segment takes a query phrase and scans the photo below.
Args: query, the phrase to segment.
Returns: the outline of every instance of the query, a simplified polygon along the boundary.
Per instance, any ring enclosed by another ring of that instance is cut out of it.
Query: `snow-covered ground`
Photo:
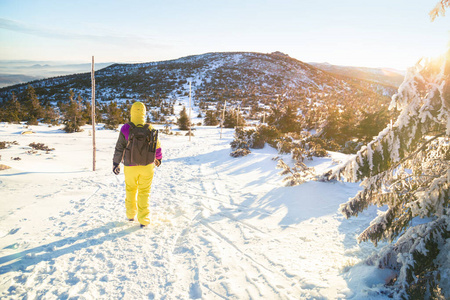
[[[356,218],[347,220],[337,212],[339,205],[355,194],[359,188],[357,184],[312,182],[293,187],[285,187],[276,167],[276,151],[267,146],[242,158],[229,157],[233,130],[225,130],[222,140],[216,127],[198,127],[190,143],[187,136],[160,135],[164,156],[162,166],[156,170],[151,193],[152,225],[141,230],[138,223],[125,221],[123,171],[118,177],[112,174],[112,156],[118,131],[97,130],[97,171],[92,171],[91,131],[89,125],[80,133],[66,134],[58,127],[32,126],[34,133],[22,136],[23,126],[0,123],[0,141],[16,141],[20,144],[0,151],[0,164],[9,165],[11,169],[0,171],[0,299],[73,299],[210,299],[384,299],[381,286],[391,273],[357,263],[376,249],[369,243],[357,244],[355,238],[377,214],[377,209],[372,207]],[[321,171],[329,168],[338,160],[346,159],[345,155],[334,154],[329,158],[316,159],[309,163]],[[43,143],[56,150],[49,152],[27,153],[31,142]]]

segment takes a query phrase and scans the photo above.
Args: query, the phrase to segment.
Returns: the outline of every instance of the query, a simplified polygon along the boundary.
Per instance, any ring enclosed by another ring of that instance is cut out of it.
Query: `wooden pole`
[[[96,149],[95,128],[95,81],[94,60],[94,56],[92,56],[92,60],[91,79],[91,88],[92,92],[91,96],[92,104],[91,115],[93,132],[92,137],[93,135],[93,171],[97,170],[96,169]]]
[[[239,118],[240,110],[240,106],[238,106],[236,117],[237,118],[236,120],[237,124],[236,122],[236,127],[239,127]]]
[[[189,83],[190,88],[189,89],[189,141],[191,141],[191,80]]]
[[[224,105],[222,117],[221,124],[220,139],[222,138],[222,133],[224,121],[226,106],[226,100]]]

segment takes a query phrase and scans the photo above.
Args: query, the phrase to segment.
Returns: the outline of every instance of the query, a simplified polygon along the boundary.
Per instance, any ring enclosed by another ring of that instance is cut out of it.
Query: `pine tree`
[[[450,50],[445,57],[437,61],[430,61],[423,66],[418,65],[410,70],[391,103],[391,108],[396,108],[401,111],[395,123],[385,129],[353,158],[330,174],[330,178],[345,179],[349,181],[362,180],[363,189],[357,195],[341,206],[340,210],[347,218],[357,215],[371,205],[383,206],[387,205],[388,209],[371,222],[371,225],[360,234],[358,241],[372,241],[376,246],[379,241],[391,242],[378,254],[368,260],[382,268],[390,268],[398,271],[398,277],[395,282],[397,296],[404,298],[408,297],[424,299],[428,296],[432,298],[450,298],[450,291],[441,291],[439,277],[450,270],[444,268],[442,263],[448,263],[446,256],[450,248],[450,75]],[[414,218],[422,218],[422,224],[413,226],[412,222]]]
[[[328,140],[333,140],[340,145],[344,146],[346,142],[350,141],[356,136],[356,132],[355,128],[356,124],[355,109],[348,107],[341,111],[340,107],[334,106],[329,106],[326,121],[322,125],[319,135],[324,138]]]
[[[81,95],[78,96],[78,101],[79,103],[83,103],[83,106],[81,114],[82,114],[82,117],[85,123],[88,124],[92,125],[92,106],[90,101],[81,98]]]
[[[122,114],[123,114],[122,110],[118,107],[117,102],[110,102],[110,103],[106,108],[106,113],[105,128],[110,129],[116,129],[121,122],[123,122],[123,118]]]
[[[341,144],[345,144],[347,142],[352,140],[356,135],[355,133],[356,131],[355,129],[357,121],[356,120],[356,110],[351,106],[347,106],[344,110],[340,115],[339,120],[340,118],[339,135],[335,136],[336,143],[337,142]]]
[[[79,103],[78,102],[74,97],[74,93],[71,89],[69,92],[69,103],[64,107],[65,111],[64,116],[64,120],[65,126],[64,131],[69,133],[76,132],[80,132],[81,130],[80,126],[84,125],[85,123],[83,119],[82,114]]]
[[[291,102],[289,102],[281,111],[279,118],[275,121],[273,125],[275,125],[282,133],[293,132],[298,132],[302,131],[303,123],[297,113],[297,107]]]
[[[6,105],[5,110],[4,121],[12,123],[18,123],[22,120],[23,116],[22,108],[20,103],[17,98],[17,97],[13,91],[11,99]]]
[[[219,124],[218,116],[217,111],[211,110],[207,110],[205,114],[204,123],[205,126],[215,126]]]
[[[44,111],[37,96],[34,88],[30,85],[29,84],[26,90],[25,89],[23,104],[24,102],[24,107],[26,112],[26,116],[25,120],[26,120],[28,125],[37,125],[38,123],[38,119],[44,117]]]
[[[356,130],[356,134],[359,139],[366,143],[370,142],[373,138],[373,137],[377,136],[379,132],[385,128],[389,122],[390,118],[390,115],[386,106],[382,106],[380,110],[372,113],[366,111],[362,112],[362,119],[357,126]]]
[[[180,111],[180,116],[177,120],[177,124],[178,124],[180,130],[189,130],[189,125],[190,121],[186,111],[186,109],[184,106],[181,112]]]
[[[239,126],[245,126],[245,122],[244,119],[238,110],[234,109],[230,110],[227,110],[225,113],[224,124],[222,125],[226,128],[233,128]]]
[[[43,123],[55,125],[59,124],[59,116],[54,107],[49,103],[47,103],[44,107],[43,109],[44,111]]]

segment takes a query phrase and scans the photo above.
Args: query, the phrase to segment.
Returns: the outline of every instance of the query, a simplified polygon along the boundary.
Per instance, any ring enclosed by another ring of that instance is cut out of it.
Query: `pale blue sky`
[[[266,52],[281,51],[304,62],[328,62],[333,64],[404,69],[412,65],[422,56],[435,56],[444,53],[450,40],[450,13],[431,22],[427,13],[437,4],[438,0],[307,0],[238,0],[190,0],[166,1],[138,0],[118,1],[74,0],[70,1],[52,0],[0,0],[0,60],[55,60],[81,62],[89,62],[93,54],[97,62],[143,62],[173,59],[185,56],[210,52],[240,51]]]

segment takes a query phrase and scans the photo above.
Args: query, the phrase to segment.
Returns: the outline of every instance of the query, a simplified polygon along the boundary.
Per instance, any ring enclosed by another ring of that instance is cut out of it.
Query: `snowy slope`
[[[337,76],[293,58],[282,55],[246,52],[226,52],[222,53],[207,53],[166,61],[132,64],[115,64],[97,71],[95,75],[97,102],[107,103],[111,101],[124,102],[130,99],[146,101],[150,98],[170,100],[188,92],[188,81],[192,81],[192,89],[196,95],[196,101],[219,102],[226,100],[236,102],[236,106],[243,101],[246,106],[260,102],[267,105],[276,101],[279,94],[288,100],[300,101],[306,97],[324,101],[325,94],[338,93],[337,99],[344,99],[349,92],[353,95],[364,95],[361,101],[367,98],[375,99],[388,94],[392,95],[396,90],[382,84]],[[86,68],[84,73],[48,78],[29,83],[35,90],[40,101],[49,101],[55,106],[57,102],[68,102],[70,90],[84,99],[91,99],[91,77],[90,68]],[[21,94],[27,89],[28,83],[0,88],[0,103],[10,100],[13,92],[21,98]],[[390,97],[381,97],[385,103]]]
[[[112,155],[118,131],[97,130],[97,172],[91,172],[92,162],[90,127],[86,125],[84,133],[65,134],[56,127],[34,126],[30,135],[21,135],[23,126],[1,123],[0,128],[0,141],[16,141],[20,144],[0,151],[0,163],[13,167],[0,173],[0,297],[7,299],[29,298],[62,299],[77,297],[84,299],[370,299],[384,299],[381,286],[391,273],[356,264],[375,249],[370,243],[357,244],[355,238],[378,212],[374,207],[357,218],[346,220],[337,211],[338,207],[359,189],[357,184],[311,182],[295,187],[284,187],[273,159],[278,153],[269,147],[254,151],[247,157],[236,159],[229,156],[233,130],[224,130],[224,139],[219,139],[219,129],[211,127],[198,127],[191,143],[186,136],[161,136],[164,157],[162,166],[156,170],[151,198],[152,226],[141,230],[137,223],[125,221],[123,172],[118,177],[111,173]],[[49,153],[26,154],[30,142],[43,143],[56,150]],[[309,162],[321,171],[335,164],[330,157]],[[332,154],[335,160],[347,159],[344,155]],[[21,157],[20,161],[11,160],[11,157]]]

